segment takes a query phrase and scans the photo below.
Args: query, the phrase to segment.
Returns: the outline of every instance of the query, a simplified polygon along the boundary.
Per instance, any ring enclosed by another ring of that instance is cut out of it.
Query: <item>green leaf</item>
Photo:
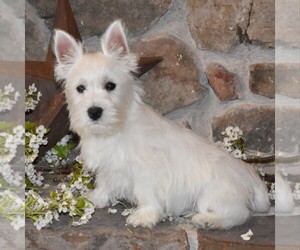
[[[36,124],[31,122],[26,122],[25,125],[25,131],[30,131],[30,130],[35,128],[36,126]]]
[[[62,158],[65,159],[68,157],[68,150],[66,146],[61,146],[55,145],[54,148],[57,152],[57,155]]]
[[[0,123],[0,131],[7,131],[9,129],[13,128],[15,125],[13,123],[1,122]]]
[[[78,199],[78,201],[76,205],[77,208],[80,209],[84,208],[85,206],[85,201],[82,199]]]
[[[57,193],[53,191],[54,192],[50,192],[50,197],[55,200],[57,197]]]
[[[68,150],[70,150],[74,148],[75,146],[75,144],[73,143],[68,143],[67,146],[66,146]]]
[[[25,180],[26,188],[30,189],[34,188],[34,186],[27,177]]]
[[[94,185],[92,183],[88,183],[87,185],[86,183],[86,187],[89,189],[94,189]]]

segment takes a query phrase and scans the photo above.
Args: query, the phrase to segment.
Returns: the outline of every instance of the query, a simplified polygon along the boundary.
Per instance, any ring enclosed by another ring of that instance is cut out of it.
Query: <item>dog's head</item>
[[[135,83],[132,73],[137,71],[137,60],[136,55],[130,54],[123,26],[120,21],[114,21],[108,28],[101,39],[102,52],[90,53],[84,53],[82,45],[64,31],[56,30],[54,37],[54,51],[57,61],[55,68],[55,72],[56,80],[63,82],[70,116],[71,128],[80,135],[91,134],[109,135],[122,128],[130,116],[132,109],[140,99],[139,98],[140,89]]]

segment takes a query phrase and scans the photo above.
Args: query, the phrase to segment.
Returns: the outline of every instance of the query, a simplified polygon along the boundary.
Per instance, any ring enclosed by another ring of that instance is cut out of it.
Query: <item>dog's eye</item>
[[[83,93],[84,92],[86,88],[82,85],[79,85],[76,89],[79,93]]]
[[[106,90],[111,91],[115,89],[116,88],[116,84],[111,82],[107,82],[109,83],[106,83],[105,88]]]

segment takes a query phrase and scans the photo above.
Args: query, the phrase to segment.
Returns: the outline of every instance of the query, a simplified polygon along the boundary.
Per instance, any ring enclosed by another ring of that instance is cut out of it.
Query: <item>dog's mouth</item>
[[[103,133],[103,124],[102,126],[100,122],[99,124],[99,120],[98,122],[93,122],[93,123],[89,128],[91,134],[95,134],[95,135]]]

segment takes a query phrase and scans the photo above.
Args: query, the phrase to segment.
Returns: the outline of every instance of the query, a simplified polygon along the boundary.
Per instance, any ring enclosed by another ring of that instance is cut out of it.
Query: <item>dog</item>
[[[62,82],[68,107],[70,120],[70,128],[80,135],[80,154],[86,168],[96,173],[95,189],[87,196],[97,208],[104,208],[117,199],[123,199],[138,206],[127,218],[127,224],[151,228],[168,216],[178,216],[193,212],[192,222],[197,228],[214,229],[226,229],[242,224],[255,212],[264,213],[269,211],[270,205],[266,186],[251,166],[233,157],[212,143],[200,137],[188,129],[182,128],[157,113],[142,101],[143,91],[134,75],[138,70],[138,57],[129,51],[125,29],[121,21],[117,20],[110,25],[104,33],[100,41],[102,50],[94,53],[85,53],[82,44],[65,32],[57,29],[54,35],[54,51],[57,61],[55,67],[56,80]]]

